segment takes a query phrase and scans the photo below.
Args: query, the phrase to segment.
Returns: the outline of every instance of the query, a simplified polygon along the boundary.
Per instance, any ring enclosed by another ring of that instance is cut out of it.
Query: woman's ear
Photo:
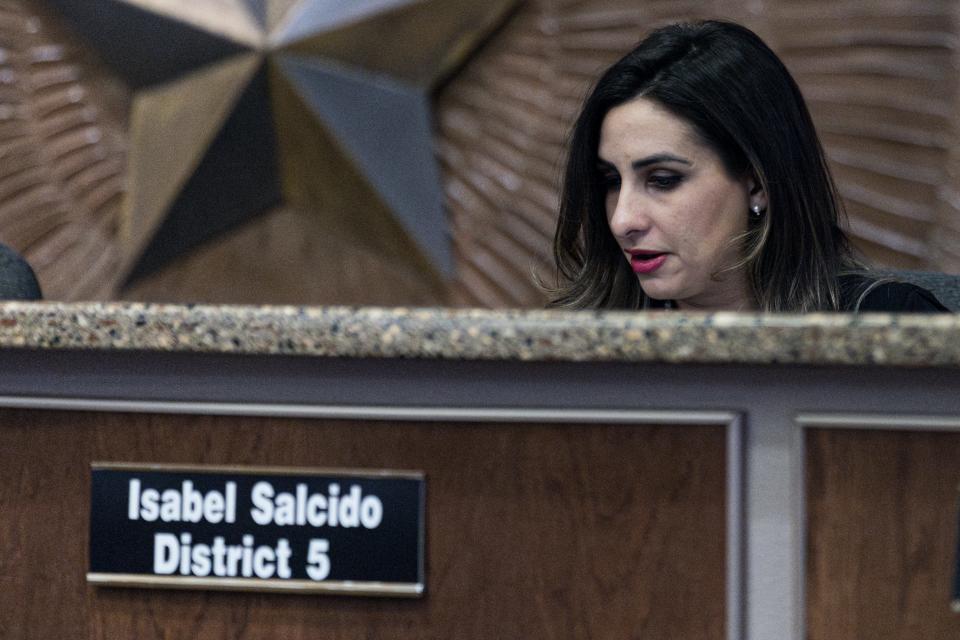
[[[749,194],[749,201],[748,206],[752,211],[759,207],[759,210],[765,212],[768,207],[768,201],[766,192],[761,183],[751,171],[747,179],[747,186]]]

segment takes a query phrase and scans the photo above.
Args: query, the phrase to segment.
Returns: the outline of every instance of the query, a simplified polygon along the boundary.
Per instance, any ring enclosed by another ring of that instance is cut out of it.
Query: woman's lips
[[[630,253],[630,264],[635,274],[648,274],[653,272],[660,268],[669,255],[665,253]]]

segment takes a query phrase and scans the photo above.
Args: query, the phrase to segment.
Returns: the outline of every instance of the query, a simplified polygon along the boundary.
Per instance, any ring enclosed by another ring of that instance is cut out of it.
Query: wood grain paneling
[[[958,488],[960,481],[960,433],[938,433],[831,430],[810,430],[807,435],[808,544],[807,577],[808,639],[813,640],[960,638],[960,615],[950,612],[953,574],[956,563]]]
[[[435,638],[722,638],[724,626],[724,437],[723,428],[524,424],[435,424],[46,412],[7,410],[0,412],[0,624],[6,639],[45,638]],[[418,469],[427,472],[427,596],[413,601],[355,598],[126,590],[89,587],[85,582],[90,462],[94,460],[153,462]]]

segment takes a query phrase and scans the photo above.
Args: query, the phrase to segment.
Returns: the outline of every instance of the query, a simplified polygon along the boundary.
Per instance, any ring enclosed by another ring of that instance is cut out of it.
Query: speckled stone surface
[[[41,349],[122,350],[301,355],[319,357],[414,358],[658,362],[683,363],[791,363],[837,365],[960,366],[960,315],[807,314],[801,315],[715,314],[525,311],[311,307],[184,306],[130,304],[1,303],[0,308],[0,349]]]

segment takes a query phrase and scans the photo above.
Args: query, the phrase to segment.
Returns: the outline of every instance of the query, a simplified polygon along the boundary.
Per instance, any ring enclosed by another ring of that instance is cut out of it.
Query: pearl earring
[[[758,218],[762,215],[763,211],[763,210],[760,205],[756,204],[755,204],[751,206],[751,211],[753,215],[753,216]]]

